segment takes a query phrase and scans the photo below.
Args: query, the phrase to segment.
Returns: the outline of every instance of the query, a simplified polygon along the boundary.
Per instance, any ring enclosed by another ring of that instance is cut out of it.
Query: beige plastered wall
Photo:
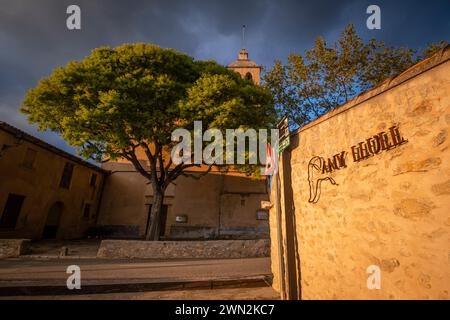
[[[291,136],[291,148],[283,154],[284,161],[280,175],[284,263],[286,290],[291,298],[312,299],[449,299],[450,283],[450,84],[450,49],[446,49],[435,56],[316,120]],[[329,180],[322,181],[320,200],[316,203],[310,203],[310,188],[308,180],[308,164],[315,155],[326,159],[345,150],[347,167],[324,174],[335,180],[336,186]],[[353,162],[350,147],[388,129],[397,125],[401,134],[408,142],[390,150],[381,152],[363,161]],[[272,187],[271,199],[273,204],[270,216],[272,247],[272,271],[274,275],[274,288],[279,290],[280,285],[275,193]],[[372,264],[380,268],[381,289],[368,289],[367,282],[369,275],[367,270]]]

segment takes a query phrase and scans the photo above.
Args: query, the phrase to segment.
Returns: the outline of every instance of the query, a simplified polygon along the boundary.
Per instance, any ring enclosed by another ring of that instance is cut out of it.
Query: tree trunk
[[[150,216],[150,222],[148,228],[146,231],[146,240],[158,241],[160,236],[161,216],[163,206],[164,192],[165,191],[158,188],[153,187],[153,201]]]

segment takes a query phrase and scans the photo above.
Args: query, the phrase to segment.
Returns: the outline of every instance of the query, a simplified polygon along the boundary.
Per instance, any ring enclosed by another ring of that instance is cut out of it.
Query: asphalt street
[[[80,267],[82,282],[86,284],[136,282],[157,282],[187,280],[199,281],[204,280],[237,278],[270,275],[270,258],[228,259],[221,259],[171,260],[167,261],[155,260],[126,260],[104,259],[56,259],[40,260],[19,258],[13,259],[0,260],[0,287],[26,283],[53,285],[65,285],[68,276],[67,269],[70,265],[75,265]]]
[[[71,275],[66,272],[69,265],[76,265],[80,267],[81,275],[81,285],[84,289],[88,286],[100,288],[100,293],[97,288],[94,294],[81,294],[75,297],[71,295],[60,295],[56,297],[63,299],[208,299],[231,299],[235,298],[248,299],[276,299],[277,295],[268,283],[261,286],[261,282],[253,288],[244,287],[240,288],[221,288],[213,290],[208,290],[209,285],[207,281],[216,283],[240,280],[246,283],[248,279],[271,277],[270,258],[223,259],[169,260],[165,261],[155,260],[79,259],[68,258],[54,259],[34,259],[18,258],[12,259],[0,260],[0,289],[34,287],[47,287],[47,291],[34,298],[52,299],[53,286],[65,288],[67,279]],[[185,290],[186,286],[170,288],[163,291],[154,290],[148,292],[109,292],[121,286],[176,283],[178,280],[194,287],[204,283],[206,288],[199,290]],[[5,297],[4,292],[2,299],[8,298],[8,291]],[[21,299],[20,295],[11,298]],[[103,293],[102,288],[109,288]]]

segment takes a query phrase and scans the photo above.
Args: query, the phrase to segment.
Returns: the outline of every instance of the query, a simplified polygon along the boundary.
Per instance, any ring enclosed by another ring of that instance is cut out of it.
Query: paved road
[[[127,292],[131,290],[109,292],[112,286],[116,288],[125,284],[125,288],[134,284],[150,283],[150,285],[172,282],[185,281],[192,284],[204,281],[235,279],[244,279],[261,276],[266,276],[270,274],[270,258],[234,259],[208,260],[181,260],[175,261],[92,259],[57,259],[41,260],[20,258],[14,259],[0,260],[0,290],[5,291],[0,296],[0,300],[7,299],[77,299],[86,300],[109,299],[219,299],[227,300],[234,299],[263,299],[267,300],[278,299],[278,295],[268,284],[261,287],[221,288],[214,289],[202,288],[194,290],[181,289],[177,286],[163,291]],[[79,292],[74,295],[67,292],[66,283],[68,275],[65,271],[69,265],[80,265],[83,292],[88,287],[100,286],[102,288],[109,285],[109,289],[101,289],[89,294]],[[46,287],[45,292],[30,296],[29,288],[21,292],[21,289],[35,287],[39,288]],[[64,287],[64,294],[56,293],[55,288]],[[22,293],[11,294],[11,290]],[[26,292],[26,296],[20,296]]]
[[[31,300],[35,299],[42,300],[125,300],[279,300],[280,298],[278,293],[270,287],[259,287],[257,288],[237,288],[225,289],[203,290],[187,290],[165,291],[137,292],[97,294],[81,295],[62,295],[18,296],[0,297],[0,300]]]
[[[0,286],[6,286],[37,283],[44,283],[48,285],[65,285],[68,275],[65,271],[69,265],[78,265],[81,270],[82,283],[89,284],[125,282],[129,283],[142,281],[153,282],[187,280],[203,280],[250,277],[270,274],[270,258],[248,258],[250,259],[190,260],[169,261],[92,259],[53,259],[49,260],[15,259],[0,260]]]

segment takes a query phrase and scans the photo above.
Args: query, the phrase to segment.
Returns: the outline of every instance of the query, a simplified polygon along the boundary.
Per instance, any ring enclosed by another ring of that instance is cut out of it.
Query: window
[[[34,150],[30,148],[27,148],[23,162],[23,166],[27,168],[32,169],[33,167],[37,152],[37,151]]]
[[[83,218],[85,219],[89,219],[90,216],[91,204],[87,203],[84,204],[83,214]]]
[[[60,183],[60,187],[62,188],[69,189],[72,177],[74,165],[71,163],[66,162],[61,179]]]
[[[95,187],[96,186],[97,174],[94,174],[94,172],[91,176],[90,182],[90,186],[91,186]]]
[[[249,72],[247,72],[245,76],[245,79],[250,80],[252,80],[252,74]]]
[[[0,220],[0,228],[11,229],[15,229],[17,222],[23,203],[25,196],[14,194],[9,194],[9,195]]]

